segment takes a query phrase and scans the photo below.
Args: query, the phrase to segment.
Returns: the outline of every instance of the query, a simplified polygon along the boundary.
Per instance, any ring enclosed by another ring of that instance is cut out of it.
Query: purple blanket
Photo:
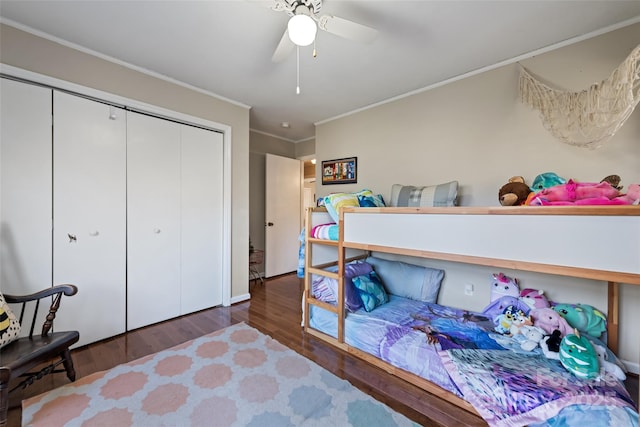
[[[569,405],[594,405],[626,408],[635,411],[633,401],[622,384],[614,378],[602,380],[587,381],[579,379],[571,374],[556,360],[552,360],[537,354],[528,355],[506,351],[453,349],[439,352],[442,360],[450,376],[463,393],[465,399],[471,403],[482,417],[492,426],[503,426],[526,425],[552,418]]]

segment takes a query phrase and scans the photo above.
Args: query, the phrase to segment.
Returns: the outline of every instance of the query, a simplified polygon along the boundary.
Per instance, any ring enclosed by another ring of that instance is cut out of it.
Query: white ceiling
[[[312,46],[300,49],[300,94],[296,95],[296,51],[283,62],[273,64],[271,57],[285,30],[288,16],[267,7],[270,1],[186,1],[152,0],[118,1],[89,0],[79,1],[0,0],[0,17],[4,23],[115,59],[127,64],[192,86],[251,107],[250,128],[295,142],[315,137],[314,124],[469,73],[513,60],[556,45],[578,40],[640,21],[640,1],[605,0],[473,1],[351,1],[325,0],[320,14],[337,16],[376,28],[380,33],[371,44],[359,44],[319,30],[317,41],[318,58],[311,58]],[[289,130],[279,126],[284,120],[290,123]]]

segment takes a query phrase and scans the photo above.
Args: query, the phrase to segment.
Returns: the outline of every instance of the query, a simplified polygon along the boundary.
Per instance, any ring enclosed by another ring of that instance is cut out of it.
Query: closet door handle
[[[69,243],[75,243],[77,242],[77,238],[76,235],[72,234],[69,234],[68,232]]]
[[[154,234],[160,234],[161,232],[162,231],[158,228],[155,228],[153,231]]]
[[[272,222],[269,222],[268,221],[267,226],[271,227],[274,226],[274,223]]]

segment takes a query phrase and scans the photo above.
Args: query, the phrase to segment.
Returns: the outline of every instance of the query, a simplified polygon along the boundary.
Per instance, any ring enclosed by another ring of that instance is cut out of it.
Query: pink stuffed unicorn
[[[559,330],[562,337],[574,333],[573,329],[562,316],[551,308],[538,308],[530,311],[530,316],[534,325],[544,330],[548,335],[552,334],[554,330]]]
[[[491,286],[491,302],[495,301],[505,296],[510,296],[518,298],[520,294],[518,280],[510,278],[502,273],[497,274],[493,274],[493,280]]]

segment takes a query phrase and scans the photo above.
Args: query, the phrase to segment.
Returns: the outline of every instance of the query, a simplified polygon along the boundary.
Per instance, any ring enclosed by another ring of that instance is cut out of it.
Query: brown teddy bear
[[[524,183],[524,178],[520,176],[515,176],[510,178],[508,183],[502,186],[499,190],[498,197],[499,201],[502,206],[516,206],[523,205],[526,201],[531,191],[528,185]]]

